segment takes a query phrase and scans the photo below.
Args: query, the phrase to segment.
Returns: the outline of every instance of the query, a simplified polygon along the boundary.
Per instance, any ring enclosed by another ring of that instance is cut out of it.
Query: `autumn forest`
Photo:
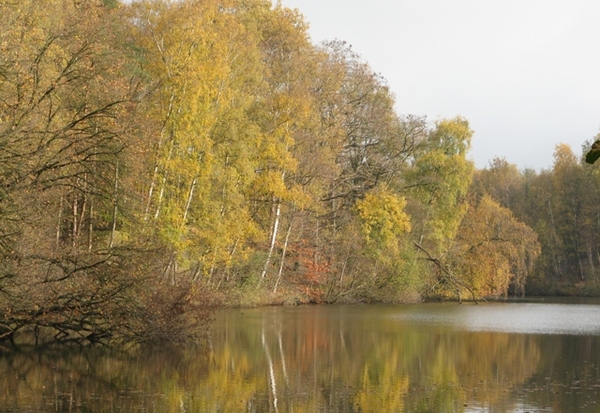
[[[302,14],[266,0],[141,0],[127,4],[112,0],[0,0],[0,340],[12,340],[19,332],[33,332],[36,339],[106,341],[115,339],[138,342],[185,339],[195,326],[204,323],[211,306],[320,303],[401,302],[429,299],[476,299],[530,295],[595,295],[600,293],[600,166],[584,164],[581,157],[593,137],[581,137],[582,148],[557,145],[553,164],[543,171],[521,170],[499,157],[479,171],[468,156],[473,133],[464,117],[435,120],[395,113],[395,98],[384,80],[343,41],[312,44]]]

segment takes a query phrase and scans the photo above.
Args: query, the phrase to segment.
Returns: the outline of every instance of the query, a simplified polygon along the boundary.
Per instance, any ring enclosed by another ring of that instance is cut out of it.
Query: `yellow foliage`
[[[364,199],[357,201],[356,206],[361,222],[362,230],[368,244],[385,248],[394,248],[397,244],[400,235],[410,231],[411,227],[409,217],[404,211],[406,203],[405,199],[384,189],[378,189],[367,194]]]
[[[462,276],[464,281],[478,294],[486,296],[499,296],[507,294],[509,286],[514,283],[517,290],[524,288],[525,279],[533,263],[540,253],[540,247],[535,231],[515,218],[510,210],[502,207],[488,195],[484,195],[478,203],[471,207],[462,223],[457,242],[457,250],[453,251],[456,256],[456,274]]]
[[[413,196],[421,206],[420,213],[423,217],[420,232],[426,244],[436,255],[443,255],[454,238],[457,234],[460,223],[467,209],[466,196],[472,180],[474,167],[473,163],[466,158],[470,145],[471,137],[473,132],[465,119],[458,117],[450,119],[438,121],[435,128],[429,134],[424,151],[417,159],[413,168],[408,175],[408,179],[413,186]]]

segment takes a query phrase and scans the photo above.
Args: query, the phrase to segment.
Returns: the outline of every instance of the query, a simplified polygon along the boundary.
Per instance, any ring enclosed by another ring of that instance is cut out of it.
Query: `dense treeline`
[[[536,231],[540,245],[541,254],[527,280],[527,294],[563,294],[596,295],[600,293],[598,281],[600,261],[600,176],[598,167],[586,164],[583,160],[583,155],[577,156],[568,145],[560,144],[555,149],[552,168],[538,172],[531,170],[520,171],[514,166],[501,159],[494,159],[488,167],[476,173],[473,185],[473,193],[487,193],[502,206],[511,210],[516,218]],[[591,144],[591,140],[583,145],[583,153]]]
[[[595,280],[599,264],[597,181],[594,168],[583,166],[567,147],[558,147],[554,169],[537,174],[496,160],[486,169],[477,172],[468,157],[472,133],[466,120],[459,117],[435,122],[394,112],[394,98],[383,78],[341,41],[312,45],[302,15],[266,0],[144,1],[122,4],[112,0],[25,0],[17,2],[0,1],[0,236],[0,339],[13,339],[15,332],[33,329],[36,339],[46,335],[95,341],[116,337],[139,341],[180,338],[205,318],[202,310],[219,301],[235,304],[414,300],[422,297],[501,296],[535,291],[552,292],[581,280]]]

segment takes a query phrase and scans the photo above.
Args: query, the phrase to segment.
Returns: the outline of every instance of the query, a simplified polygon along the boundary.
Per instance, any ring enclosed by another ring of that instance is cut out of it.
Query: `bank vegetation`
[[[468,155],[473,132],[463,117],[433,121],[394,111],[395,98],[383,78],[343,41],[312,44],[302,14],[266,0],[142,0],[126,4],[111,0],[26,0],[0,2],[0,340],[12,340],[23,331],[39,340],[128,341],[140,342],[184,339],[205,323],[215,305],[238,305],[413,301],[425,298],[474,298],[541,293],[598,293],[600,213],[598,168],[584,165],[568,146],[559,145],[551,170],[521,170],[501,159],[494,159],[486,169],[476,170]]]

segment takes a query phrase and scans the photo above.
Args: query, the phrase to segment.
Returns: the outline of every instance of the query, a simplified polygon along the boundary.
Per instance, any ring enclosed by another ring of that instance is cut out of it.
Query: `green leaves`
[[[425,239],[425,243],[438,254],[443,254],[458,231],[458,227],[467,207],[466,196],[472,180],[473,168],[472,162],[467,159],[467,152],[469,148],[472,134],[467,121],[460,117],[453,119],[439,121],[429,135],[414,163],[412,168],[407,175],[407,180],[412,194],[417,202],[415,213],[420,216],[418,225],[419,237]],[[419,244],[424,243],[419,238]]]

